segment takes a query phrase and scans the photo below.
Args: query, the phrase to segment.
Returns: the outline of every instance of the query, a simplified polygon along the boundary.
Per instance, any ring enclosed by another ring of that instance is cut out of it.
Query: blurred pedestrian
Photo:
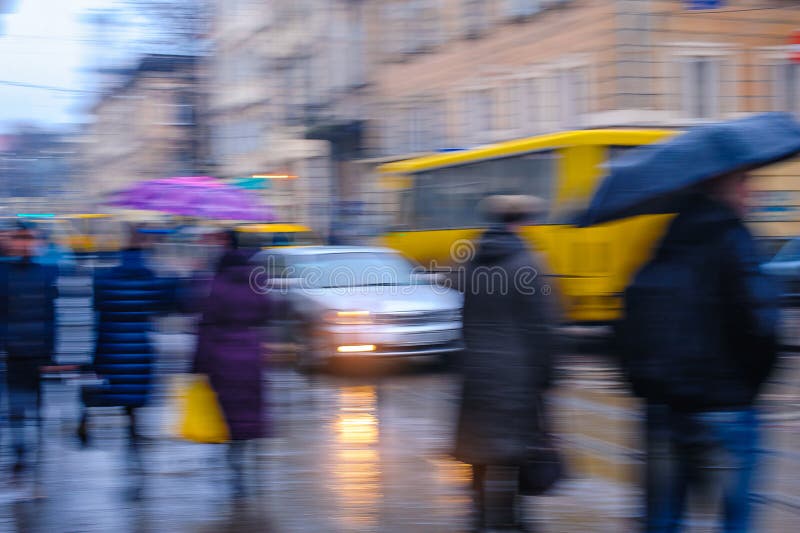
[[[653,532],[680,531],[688,491],[704,487],[722,490],[722,531],[729,532],[751,531],[751,490],[754,484],[759,440],[758,416],[753,404],[777,359],[778,291],[760,271],[755,240],[742,221],[747,199],[747,176],[739,173],[708,182],[687,198],[653,258],[636,276],[626,292],[626,317],[618,330],[623,359],[635,392],[646,400],[646,531]]]
[[[190,314],[201,313],[210,292],[212,283],[218,269],[219,263],[223,255],[234,248],[236,237],[235,231],[216,228],[203,230],[196,250],[202,252],[193,263],[189,274],[181,283],[179,296],[181,311]]]
[[[463,379],[455,452],[456,458],[472,465],[478,531],[498,529],[523,529],[517,507],[519,470],[529,457],[530,449],[540,443],[545,429],[542,395],[550,384],[555,343],[553,329],[556,319],[556,307],[542,276],[541,268],[519,233],[520,226],[541,210],[541,201],[535,198],[520,196],[497,196],[488,198],[485,205],[494,225],[482,235],[464,281],[465,295],[463,317],[465,348],[460,366]]]
[[[75,261],[71,251],[58,243],[53,234],[42,233],[42,243],[37,251],[36,258],[37,262],[58,267],[60,273],[62,274],[71,272],[75,267]]]
[[[102,380],[102,384],[83,387],[82,394],[84,409],[78,429],[78,436],[84,444],[89,440],[89,409],[93,407],[123,407],[129,422],[129,443],[133,459],[138,466],[139,459],[138,450],[139,434],[137,423],[136,410],[147,403],[152,391],[155,353],[149,337],[152,318],[171,309],[174,296],[174,285],[171,280],[158,278],[145,264],[145,248],[149,239],[134,227],[130,229],[128,246],[120,253],[120,265],[111,268],[97,269],[94,280],[94,308],[97,315],[95,352],[92,365],[95,374]]]
[[[10,260],[11,257],[9,248],[10,246],[10,242],[13,232],[13,228],[6,227],[5,221],[0,221],[0,261],[5,261]]]
[[[31,415],[37,424],[39,441],[41,441],[41,368],[51,363],[55,346],[55,299],[57,295],[57,270],[55,266],[39,264],[35,260],[34,254],[39,244],[38,234],[31,228],[21,223],[6,242],[6,249],[11,259],[0,264],[0,321],[2,348],[6,354],[6,379],[8,394],[9,421],[12,431],[15,456],[14,474],[22,473],[26,465],[26,454],[25,421]]]
[[[265,436],[265,416],[262,372],[263,364],[262,348],[263,332],[271,313],[267,297],[254,291],[250,284],[252,266],[249,262],[251,252],[235,248],[235,235],[230,234],[229,247],[220,261],[207,298],[203,307],[193,372],[207,375],[216,394],[228,426],[231,440],[228,451],[234,493],[239,497],[245,493],[244,465],[246,442]]]

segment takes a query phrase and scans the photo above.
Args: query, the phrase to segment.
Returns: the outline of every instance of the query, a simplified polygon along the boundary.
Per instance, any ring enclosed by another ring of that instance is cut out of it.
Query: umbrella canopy
[[[232,187],[212,177],[170,177],[139,182],[129,189],[115,193],[109,204],[134,209],[156,211],[178,215],[222,220],[272,221],[276,217],[267,207],[262,205],[249,193],[241,189]]]
[[[723,176],[764,166],[790,157],[800,152],[800,125],[787,113],[767,113],[731,121],[699,126],[663,142],[634,148],[610,164],[608,174],[595,193],[587,210],[579,217],[578,225],[586,226],[641,214],[671,213],[677,211],[684,194],[698,184]]]

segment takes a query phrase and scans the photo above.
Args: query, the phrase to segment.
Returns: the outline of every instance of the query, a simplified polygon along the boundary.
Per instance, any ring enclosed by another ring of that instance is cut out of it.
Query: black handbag
[[[548,429],[543,402],[540,402],[540,436],[537,443],[529,448],[526,453],[526,458],[519,469],[519,494],[531,496],[541,495],[548,491],[554,484],[565,476],[566,470],[564,461],[554,438]]]

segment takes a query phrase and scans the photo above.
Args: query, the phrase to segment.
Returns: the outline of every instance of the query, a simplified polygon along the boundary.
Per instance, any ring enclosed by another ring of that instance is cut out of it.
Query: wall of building
[[[768,3],[748,1],[728,2],[726,9],[708,12],[695,12],[683,10],[676,3],[659,0],[651,2],[651,20],[653,96],[650,100],[650,107],[686,118],[706,118],[723,117],[743,113],[776,110],[798,111],[797,84],[786,99],[779,97],[784,90],[784,68],[796,78],[798,70],[789,60],[789,41],[800,23],[800,9],[785,2]],[[695,101],[697,96],[686,92],[703,92],[709,95],[711,112],[708,117],[698,117],[686,103],[687,99]],[[712,66],[709,81],[704,91],[698,89],[697,75],[691,72],[691,63],[703,59]],[[696,87],[694,91],[687,91],[687,85]]]
[[[386,155],[471,145],[568,128],[637,125],[683,125],[698,121],[731,117],[741,113],[781,109],[798,111],[797,78],[800,69],[788,62],[788,41],[800,22],[800,9],[783,2],[768,4],[749,0],[729,1],[718,11],[690,11],[684,2],[661,0],[577,0],[561,2],[484,2],[478,29],[465,18],[472,4],[467,0],[428,1],[418,2],[375,2],[370,15],[371,63],[375,90],[369,103],[372,128],[369,137],[373,154]],[[434,38],[423,40],[417,30],[423,27],[437,28]],[[419,19],[419,5],[434,17],[432,22]],[[526,16],[514,15],[526,5],[530,10]]]
[[[93,119],[80,143],[79,158],[87,189],[98,200],[139,180],[176,175],[193,175],[204,173],[207,156],[196,118],[196,96],[198,88],[191,69],[178,68],[174,71],[137,71],[130,74],[121,84],[98,101],[92,110]],[[170,58],[158,58],[167,64]]]
[[[350,31],[353,21],[347,8],[353,2],[318,0],[300,0],[292,2],[250,2],[243,0],[232,2],[219,0],[213,33],[214,53],[209,59],[208,70],[209,101],[208,116],[216,175],[224,177],[237,177],[258,174],[290,174],[298,177],[292,180],[276,180],[264,191],[265,201],[273,206],[281,219],[310,225],[324,236],[329,231],[334,193],[332,150],[328,140],[306,138],[309,128],[334,117],[341,107],[331,105],[335,99],[350,100],[350,78],[359,75],[354,63],[345,59],[352,56],[349,44],[357,34]]]
[[[465,18],[465,2],[429,2],[439,20],[441,36],[430,45],[419,46],[417,37],[407,29],[405,35],[411,41],[400,54],[387,52],[372,58],[377,64],[374,71],[375,91],[372,104],[375,152],[389,154],[471,145],[590,124],[587,115],[612,109],[615,102],[615,3],[601,0],[563,2],[560,8],[533,10],[525,17],[516,16],[515,3],[487,2],[484,7],[485,16],[478,31]],[[377,17],[373,19],[372,35],[377,42],[389,19]],[[410,25],[413,29],[420,21],[415,20]]]

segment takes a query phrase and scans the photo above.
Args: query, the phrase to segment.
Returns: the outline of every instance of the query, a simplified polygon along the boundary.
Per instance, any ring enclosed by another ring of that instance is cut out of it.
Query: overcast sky
[[[20,121],[47,124],[71,124],[82,118],[81,111],[92,95],[88,93],[61,91],[10,85],[14,83],[72,90],[92,90],[91,79],[82,69],[92,63],[97,36],[83,16],[91,9],[109,7],[115,5],[115,0],[18,0],[16,12],[5,16],[0,34],[0,131],[7,130],[10,125]]]

